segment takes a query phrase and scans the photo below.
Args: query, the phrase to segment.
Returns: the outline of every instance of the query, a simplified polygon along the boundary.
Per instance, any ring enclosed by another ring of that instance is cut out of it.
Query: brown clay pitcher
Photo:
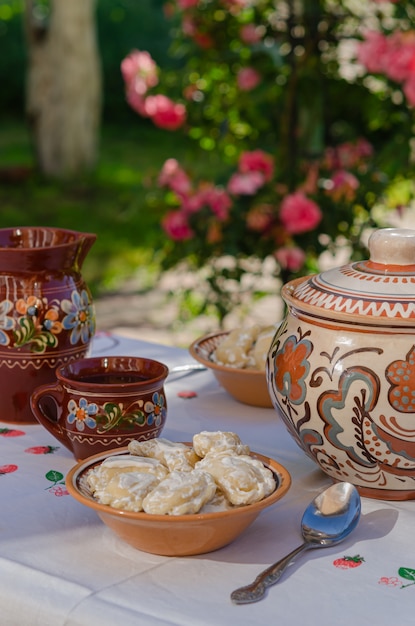
[[[30,395],[37,386],[54,381],[56,368],[86,355],[95,330],[95,315],[91,295],[81,275],[81,267],[88,252],[95,241],[97,235],[50,227],[16,227],[0,229],[0,380],[1,404],[0,421],[24,424],[37,423],[30,407]]]

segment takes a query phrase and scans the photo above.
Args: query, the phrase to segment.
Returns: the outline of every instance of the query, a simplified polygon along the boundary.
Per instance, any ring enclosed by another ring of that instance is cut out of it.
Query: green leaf
[[[50,470],[45,476],[47,479],[48,480],[54,483],[56,483],[63,479],[64,477],[65,476],[61,473],[55,470]]]
[[[401,577],[406,579],[409,580],[415,581],[415,569],[408,568],[402,567],[403,568],[399,568],[398,573]]]
[[[31,318],[25,317],[19,318],[19,325],[14,332],[14,336],[15,344],[18,348],[22,346],[29,341],[33,336],[35,331],[35,327],[33,322]]]

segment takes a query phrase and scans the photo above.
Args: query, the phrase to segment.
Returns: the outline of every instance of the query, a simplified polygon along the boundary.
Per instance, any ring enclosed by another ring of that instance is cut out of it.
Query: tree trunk
[[[27,111],[38,167],[43,174],[54,177],[74,176],[94,167],[97,157],[101,107],[101,73],[95,26],[95,0],[50,0],[46,5],[50,11],[44,16],[38,12],[45,9],[45,2],[40,3],[35,0],[25,0],[25,26],[28,48]]]

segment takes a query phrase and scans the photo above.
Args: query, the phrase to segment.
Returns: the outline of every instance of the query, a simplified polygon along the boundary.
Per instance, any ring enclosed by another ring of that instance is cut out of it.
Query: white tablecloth
[[[167,383],[168,417],[162,436],[177,441],[190,440],[193,434],[203,430],[232,430],[255,451],[274,457],[288,469],[292,478],[292,487],[284,498],[259,516],[253,525],[237,540],[223,549],[201,556],[178,558],[150,555],[129,547],[104,526],[95,513],[77,502],[66,492],[63,478],[76,461],[41,425],[19,426],[0,421],[0,626],[217,626],[267,624],[320,626],[413,624],[415,617],[415,550],[414,545],[415,511],[413,502],[388,502],[362,498],[362,518],[356,530],[345,542],[335,547],[307,552],[292,565],[262,601],[251,605],[236,606],[230,602],[231,590],[251,581],[264,567],[280,558],[301,543],[300,522],[304,508],[313,497],[331,482],[296,445],[273,409],[259,409],[237,403],[218,385],[211,372],[200,372]],[[189,361],[188,351],[99,333],[93,344],[93,354],[142,355],[161,360],[171,367]],[[364,559],[357,567],[342,568],[340,559],[358,555]],[[197,396],[186,400],[177,394],[185,390],[195,391]]]

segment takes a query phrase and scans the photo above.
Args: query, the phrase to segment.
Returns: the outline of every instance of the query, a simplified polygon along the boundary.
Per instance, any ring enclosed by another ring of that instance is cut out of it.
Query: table
[[[63,478],[75,462],[70,452],[63,447],[40,425],[20,426],[0,422],[0,626],[217,626],[267,624],[320,626],[408,624],[413,623],[415,602],[414,503],[362,499],[362,517],[356,530],[343,544],[329,548],[308,552],[289,568],[279,583],[270,589],[266,598],[256,604],[240,606],[232,604],[229,596],[233,589],[249,582],[267,565],[277,560],[301,543],[300,522],[304,508],[313,497],[331,482],[297,446],[274,410],[249,407],[236,402],[218,385],[211,372],[205,371],[167,382],[168,418],[162,436],[175,441],[185,441],[201,430],[228,430],[236,432],[253,450],[275,458],[287,468],[292,478],[292,485],[287,495],[259,517],[239,539],[223,549],[201,556],[177,558],[152,555],[131,548],[119,540],[99,519],[94,512],[78,503],[66,491]],[[101,333],[93,340],[93,355],[110,354],[139,355],[161,360],[171,367],[190,361],[186,350]],[[195,391],[197,396],[186,399],[177,395],[184,390]],[[365,559],[357,563],[343,558],[357,555]]]

